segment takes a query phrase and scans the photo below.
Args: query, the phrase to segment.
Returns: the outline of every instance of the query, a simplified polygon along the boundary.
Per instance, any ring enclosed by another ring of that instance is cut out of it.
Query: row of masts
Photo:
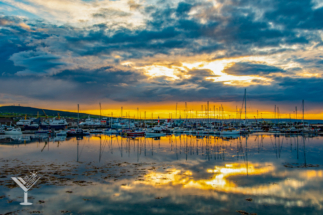
[[[223,120],[227,119],[231,119],[242,120],[242,112],[244,109],[244,120],[247,121],[247,92],[245,88],[242,106],[239,110],[236,105],[236,116],[232,115],[232,119],[230,113],[228,118],[225,116],[228,115],[224,113],[224,108],[222,104],[217,108],[213,104],[213,118],[211,113],[210,104],[208,100],[206,105],[201,105],[201,112],[191,109],[189,111],[188,107],[187,102],[185,102],[184,117],[182,117],[181,110],[178,116],[178,103],[176,103],[175,118],[173,117],[173,113],[169,113],[168,119],[207,119],[209,123],[211,119]],[[133,118],[127,111],[124,117],[124,110],[121,106],[121,113],[120,117],[119,117],[111,112],[111,115],[108,114],[109,117],[113,118],[121,118],[138,119],[143,120],[150,119],[154,119],[154,112],[151,113],[151,118],[147,117],[146,111],[139,111],[139,108],[137,108],[137,115],[133,115]],[[280,112],[279,108],[275,104],[274,109],[274,119],[278,124],[280,117]],[[302,121],[304,125],[304,112],[305,114],[304,105],[304,100],[302,100]],[[100,117],[100,121],[102,116],[101,107],[101,103],[99,103]],[[297,121],[297,106],[295,106],[295,118]],[[78,113],[78,125],[79,123],[79,104],[77,105]],[[259,119],[259,114],[257,109],[257,118],[254,116],[257,119]],[[160,118],[160,116],[155,114],[155,117]],[[289,114],[289,118],[291,119],[291,114]],[[261,119],[263,118],[261,112]],[[195,117],[193,116],[195,111]],[[143,117],[141,116],[143,112]]]

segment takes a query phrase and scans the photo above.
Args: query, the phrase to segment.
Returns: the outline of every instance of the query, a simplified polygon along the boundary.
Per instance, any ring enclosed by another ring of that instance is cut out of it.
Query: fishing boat
[[[22,132],[20,128],[13,128],[13,129],[9,131],[5,131],[5,135],[22,135]]]
[[[39,128],[39,124],[37,123],[36,122],[37,119],[34,118],[28,119],[25,117],[24,119],[20,119],[16,124],[17,126],[22,127],[26,130],[37,130]]]
[[[68,124],[65,119],[59,119],[61,118],[57,119],[55,118],[46,122],[42,122],[40,126],[42,129],[49,130],[53,129],[57,130],[61,130],[66,128],[68,125]]]

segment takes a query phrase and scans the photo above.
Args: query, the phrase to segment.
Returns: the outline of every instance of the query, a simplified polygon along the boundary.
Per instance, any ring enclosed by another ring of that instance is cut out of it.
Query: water
[[[230,138],[213,137],[173,136],[163,137],[159,140],[142,138],[132,139],[102,135],[90,136],[80,140],[75,138],[56,140],[45,138],[31,139],[27,136],[11,143],[0,145],[1,153],[0,165],[1,169],[0,188],[0,214],[11,212],[22,214],[123,214],[127,213],[136,214],[240,214],[236,211],[260,214],[322,214],[323,197],[322,190],[323,180],[322,137],[277,136],[264,133]],[[29,171],[37,171],[42,178],[34,188],[28,192],[30,202],[35,203],[31,206],[20,206],[19,203],[23,201],[23,191],[9,178],[27,175]]]

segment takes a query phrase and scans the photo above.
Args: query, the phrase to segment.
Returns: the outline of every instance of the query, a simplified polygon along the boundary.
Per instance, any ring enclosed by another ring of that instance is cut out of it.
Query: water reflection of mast
[[[196,138],[196,153],[198,156],[198,151],[199,145],[198,138]]]
[[[152,157],[153,155],[153,137],[152,140],[152,148],[151,153],[152,151]]]
[[[194,154],[193,150],[194,151],[192,148],[192,136],[190,136],[190,146],[189,147],[190,155]]]
[[[303,139],[304,153],[304,162],[305,168],[307,164],[306,163],[306,153],[305,142],[305,138],[303,135]]]
[[[179,136],[180,142],[180,151],[179,149],[181,155],[181,137],[182,135]]]
[[[248,174],[248,150],[247,139],[247,135],[246,138],[246,151],[245,149],[246,153],[246,157],[245,155],[246,159],[246,164],[247,176]]]
[[[275,146],[276,158],[278,158],[277,148],[276,139],[276,135],[275,138]]]
[[[206,140],[206,155],[208,160],[210,160],[209,147],[209,137],[207,137]]]
[[[112,134],[111,136],[111,140],[110,145],[111,149],[110,147],[111,151],[111,154],[113,154],[113,149],[112,138]]]
[[[258,139],[257,143],[258,147],[258,155],[260,152],[260,146],[259,139],[259,135],[256,136],[256,141]]]
[[[77,162],[79,162],[79,140],[77,138]]]
[[[146,157],[146,139],[145,137],[144,148],[144,154]]]
[[[128,157],[130,157],[131,147],[131,143],[130,139],[127,139],[127,145],[126,149],[127,147]]]
[[[121,157],[123,157],[123,140],[121,136],[120,140],[121,138],[121,145],[120,149]]]
[[[225,150],[225,142],[223,141],[221,142],[222,152],[222,159],[225,160],[225,156],[224,152]]]
[[[178,155],[177,144],[177,140],[175,135],[175,150],[177,161],[179,159]]]
[[[101,161],[102,151],[102,141],[101,136],[99,136],[100,140],[100,145],[99,158],[99,163]]]
[[[47,145],[48,143],[49,142],[45,141],[45,144],[41,151],[42,153],[43,151]]]
[[[297,137],[297,159],[299,159],[299,149],[298,136]]]
[[[201,142],[202,140],[201,146],[202,144],[202,157],[204,154],[204,137],[203,136]]]
[[[138,142],[137,140],[137,162],[139,162],[140,155],[140,151],[139,146],[140,138]]]
[[[188,147],[187,138],[187,134],[185,137],[185,149],[186,159],[187,161],[188,151]]]

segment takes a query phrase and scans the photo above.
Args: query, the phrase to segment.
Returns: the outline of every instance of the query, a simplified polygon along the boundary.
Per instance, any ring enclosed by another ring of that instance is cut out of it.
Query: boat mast
[[[99,103],[100,111],[100,128],[101,126],[101,103]]]
[[[276,106],[275,104],[274,113],[274,118],[277,124],[276,117]]]
[[[209,110],[209,101],[207,101],[207,107],[208,121],[208,127],[210,123]]]
[[[77,128],[79,128],[79,104],[77,105],[78,109],[78,123]]]
[[[247,112],[246,109],[246,88],[245,91],[245,124],[246,122],[246,117],[247,119],[246,112]]]
[[[302,100],[302,116],[303,114],[302,119],[303,123],[302,121],[303,124],[303,127],[305,127],[304,122],[304,100]]]

